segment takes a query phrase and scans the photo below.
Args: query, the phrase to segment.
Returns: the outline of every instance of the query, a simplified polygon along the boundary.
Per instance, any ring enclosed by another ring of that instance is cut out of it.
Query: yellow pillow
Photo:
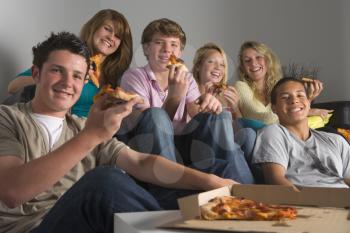
[[[324,119],[320,116],[309,116],[308,119],[308,124],[310,128],[315,129],[323,127],[328,123],[330,118],[332,115],[333,114],[328,114],[326,118]]]

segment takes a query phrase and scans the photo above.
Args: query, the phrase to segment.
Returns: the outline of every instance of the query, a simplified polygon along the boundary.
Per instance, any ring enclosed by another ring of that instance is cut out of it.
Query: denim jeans
[[[135,183],[135,181],[119,169],[114,167],[99,167],[87,173],[61,197],[45,217],[40,225],[31,231],[31,233],[75,233],[82,232],[86,233],[99,232],[113,232],[113,214],[117,212],[130,212],[156,210],[162,209],[154,197],[140,186]]]
[[[171,160],[202,171],[214,171],[217,176],[231,178],[241,183],[253,183],[254,180],[247,163],[240,145],[234,142],[234,135],[232,127],[232,118],[230,113],[225,111],[218,115],[206,113],[199,113],[188,123],[179,135],[174,135],[172,123],[167,114],[162,108],[149,108],[142,113],[139,118],[133,129],[117,135],[117,138],[123,141],[135,150],[141,152],[161,155]],[[223,163],[232,169],[225,173],[216,167],[223,166]],[[255,135],[252,141],[255,142]],[[248,150],[252,151],[252,147]]]

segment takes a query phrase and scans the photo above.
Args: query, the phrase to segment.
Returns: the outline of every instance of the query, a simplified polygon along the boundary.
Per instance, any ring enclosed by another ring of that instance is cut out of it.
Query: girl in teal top
[[[114,10],[108,9],[99,11],[81,28],[80,38],[86,42],[92,53],[92,61],[86,84],[82,90],[80,98],[72,108],[71,113],[83,117],[87,116],[91,106],[93,103],[93,97],[99,90],[102,85],[109,84],[114,87],[117,86],[122,75],[131,63],[133,51],[131,31],[128,23],[125,17],[120,13]],[[20,73],[14,80],[9,83],[8,90],[12,95],[26,86],[35,84],[31,76],[31,69],[29,69],[24,72]]]

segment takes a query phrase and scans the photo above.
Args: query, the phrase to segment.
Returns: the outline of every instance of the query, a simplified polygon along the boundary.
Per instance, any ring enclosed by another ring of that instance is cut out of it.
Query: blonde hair
[[[228,66],[226,54],[223,49],[214,43],[207,43],[197,50],[194,57],[193,62],[193,66],[192,70],[193,76],[199,85],[200,83],[200,70],[204,60],[206,59],[213,50],[218,52],[222,55],[225,67],[224,71],[224,75],[221,81],[220,80],[220,84],[226,84],[228,79],[227,77],[228,71]]]
[[[270,99],[269,97],[274,86],[282,77],[282,71],[280,62],[277,56],[269,47],[262,43],[254,41],[246,41],[241,45],[239,53],[238,58],[239,63],[237,71],[239,79],[247,83],[251,87],[253,91],[255,96],[257,96],[257,91],[256,87],[254,83],[248,76],[245,72],[243,64],[243,54],[245,50],[250,48],[253,49],[264,57],[267,68],[266,76],[265,81],[265,88],[266,99]]]
[[[95,32],[104,24],[106,20],[111,20],[114,25],[115,31],[116,34],[121,41],[119,46],[117,50],[112,54],[106,57],[103,62],[101,68],[101,80],[103,84],[110,84],[114,86],[118,85],[123,74],[129,66],[132,60],[133,52],[133,48],[132,37],[130,27],[125,17],[120,13],[114,10],[110,9],[105,9],[96,13],[82,28],[80,34],[80,38],[87,43],[87,44],[93,55],[95,53],[95,49],[93,45],[93,37]]]

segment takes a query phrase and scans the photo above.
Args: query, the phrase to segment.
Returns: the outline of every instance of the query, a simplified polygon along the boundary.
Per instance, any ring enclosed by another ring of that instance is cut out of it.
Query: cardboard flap
[[[295,191],[292,187],[288,186],[276,185],[232,185],[232,195],[240,197],[243,197],[257,201],[272,204],[300,205],[305,206],[328,207],[338,207],[342,208],[346,207],[350,207],[350,189],[346,188],[337,188],[315,187],[299,187],[300,192]]]
[[[271,204],[287,204],[294,203],[294,201],[298,199],[296,192],[292,187],[288,186],[284,186],[276,185],[273,186],[269,185],[232,185],[232,195],[234,196],[241,197]]]
[[[199,206],[200,206],[206,203],[211,199],[214,197],[224,195],[231,195],[231,188],[230,186],[226,186],[221,188],[189,196],[181,198],[178,199],[179,208],[180,208],[182,216],[184,220],[196,218],[196,217],[200,216],[200,211]]]
[[[297,205],[303,205],[323,207],[334,207],[343,208],[350,207],[350,188],[336,188],[314,187],[298,187],[302,191],[298,193],[298,198],[295,203]]]

